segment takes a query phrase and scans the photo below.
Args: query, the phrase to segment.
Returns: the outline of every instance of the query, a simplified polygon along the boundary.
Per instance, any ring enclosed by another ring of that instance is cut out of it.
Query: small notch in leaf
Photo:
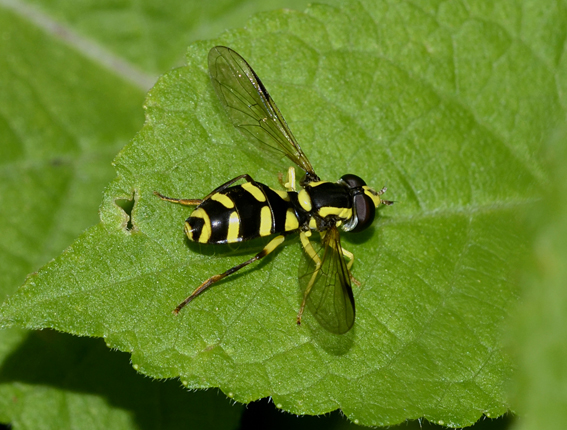
[[[131,199],[115,199],[114,201],[116,205],[122,209],[127,216],[126,221],[127,222],[123,225],[129,233],[134,227],[132,220],[132,213],[134,206],[136,202],[136,192],[134,191]]]

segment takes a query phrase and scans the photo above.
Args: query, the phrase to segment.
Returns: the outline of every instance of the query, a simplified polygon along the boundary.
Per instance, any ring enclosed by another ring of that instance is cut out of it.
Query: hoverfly
[[[297,324],[301,323],[303,313],[307,304],[321,325],[331,333],[344,334],[354,325],[355,307],[351,283],[353,279],[350,271],[355,257],[341,246],[339,231],[359,232],[369,227],[373,222],[376,210],[382,203],[390,206],[393,202],[380,199],[386,188],[376,191],[368,186],[360,177],[352,174],[343,175],[336,183],[321,180],[297,142],[278,108],[259,78],[247,62],[237,53],[228,47],[216,46],[210,50],[208,57],[209,73],[216,93],[234,126],[259,146],[287,158],[305,172],[300,182],[301,190],[296,190],[294,166],[289,168],[285,191],[273,189],[256,181],[247,174],[242,174],[223,184],[201,199],[170,198],[155,192],[163,200],[196,207],[185,223],[185,232],[190,241],[206,244],[228,244],[275,235],[258,254],[246,261],[206,280],[174,310],[175,314],[213,284],[254,262],[267,256],[283,243],[288,235],[298,232],[308,262],[306,272],[298,277],[304,289],[303,299],[297,318]],[[321,239],[321,251],[317,253],[310,240],[313,230],[319,232]],[[241,186],[234,184],[243,179]]]

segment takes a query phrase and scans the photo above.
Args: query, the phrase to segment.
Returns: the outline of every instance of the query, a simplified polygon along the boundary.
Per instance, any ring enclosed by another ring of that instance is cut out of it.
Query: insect
[[[201,199],[170,198],[155,192],[159,198],[171,202],[196,207],[185,222],[185,232],[190,241],[205,244],[227,244],[250,240],[260,237],[274,236],[258,254],[246,261],[207,279],[173,310],[175,314],[213,284],[271,253],[282,244],[288,235],[298,233],[305,253],[306,267],[299,277],[304,293],[296,321],[299,325],[307,305],[321,325],[331,333],[344,334],[352,328],[355,318],[355,306],[351,283],[353,279],[350,271],[355,257],[341,246],[339,230],[358,233],[373,224],[377,207],[394,203],[380,198],[387,188],[376,191],[368,186],[360,177],[352,174],[343,175],[336,183],[321,180],[297,142],[278,108],[259,78],[247,62],[237,53],[228,47],[216,46],[211,49],[208,56],[209,73],[215,92],[235,127],[251,138],[256,145],[281,157],[285,156],[305,173],[300,182],[301,189],[297,191],[294,166],[289,168],[285,191],[273,189],[256,181],[245,173],[223,184]],[[321,240],[321,249],[317,253],[311,241],[312,231],[319,232]],[[234,185],[243,179],[242,185]]]

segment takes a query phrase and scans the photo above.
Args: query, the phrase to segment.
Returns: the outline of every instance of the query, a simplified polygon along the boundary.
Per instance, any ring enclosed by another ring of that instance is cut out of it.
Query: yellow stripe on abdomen
[[[271,234],[273,222],[272,214],[269,206],[263,206],[261,210],[260,217],[260,221],[259,236],[267,236]]]
[[[230,209],[234,208],[234,203],[232,199],[226,195],[224,194],[219,193],[215,193],[209,198],[212,200],[216,201],[220,203],[226,208]]]
[[[292,208],[288,208],[286,212],[285,225],[285,231],[291,231],[295,230],[299,228],[299,223],[296,215],[294,210]]]
[[[304,189],[302,189],[298,194],[298,201],[300,205],[306,212],[310,212],[312,209],[312,203],[311,198],[308,192]]]
[[[243,184],[242,183],[241,187],[248,192],[257,200],[260,202],[264,202],[266,201],[266,197],[262,190],[256,185],[250,182],[247,182]]]
[[[287,191],[271,189],[274,192],[281,198],[285,201],[288,202],[291,200]]]
[[[191,215],[191,217],[196,218],[201,218],[204,222],[202,227],[201,232],[198,238],[194,238],[193,231],[188,227],[192,227],[186,222],[186,232],[189,239],[201,243],[207,243],[211,236],[212,231],[211,226],[211,221],[209,216],[203,208],[197,208]]]
[[[228,243],[234,243],[238,241],[240,228],[240,218],[237,212],[233,211],[230,216],[229,221],[228,229],[227,238],[226,237]]]

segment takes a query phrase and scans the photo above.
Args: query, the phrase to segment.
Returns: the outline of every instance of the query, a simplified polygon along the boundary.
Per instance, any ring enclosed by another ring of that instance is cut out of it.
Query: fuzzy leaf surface
[[[97,223],[97,212],[104,187],[113,177],[112,159],[143,123],[142,105],[144,92],[78,51],[38,28],[34,23],[8,10],[0,9],[0,202],[0,301],[14,293],[29,272],[36,270],[59,254],[85,229]],[[130,365],[126,354],[109,351],[100,339],[79,338],[50,330],[34,332],[14,327],[0,331],[0,424],[9,424],[13,430],[64,429],[117,429],[124,430],[166,428],[235,428],[241,409],[230,404],[214,390],[192,393],[180,390],[178,381],[159,382],[137,375]]]
[[[518,290],[514,274],[525,243],[517,218],[539,193],[546,178],[537,155],[541,141],[564,113],[561,85],[565,67],[560,58],[560,36],[548,28],[550,20],[564,28],[563,15],[553,14],[536,2],[475,4],[431,2],[421,8],[404,1],[379,2],[346,2],[342,9],[316,5],[302,13],[282,11],[255,16],[244,30],[231,32],[216,41],[191,45],[185,66],[165,75],[148,95],[146,126],[115,160],[117,177],[107,188],[101,211],[101,223],[83,234],[67,251],[27,281],[2,309],[4,322],[33,328],[46,327],[77,334],[104,337],[109,345],[131,353],[136,369],[154,377],[178,377],[190,388],[216,387],[242,403],[270,395],[277,406],[296,414],[319,414],[339,408],[353,421],[366,425],[390,425],[421,416],[452,427],[468,426],[482,415],[499,416],[509,407],[503,391],[511,372],[510,359],[501,348],[500,327],[517,300]],[[229,123],[212,90],[206,68],[206,53],[215,43],[231,46],[245,57],[264,81],[321,178],[333,180],[350,171],[377,188],[388,184],[387,197],[397,203],[383,210],[373,229],[358,235],[343,235],[342,244],[356,255],[354,274],[362,286],[354,291],[358,315],[353,329],[343,337],[327,334],[307,313],[300,328],[294,322],[302,297],[297,285],[297,267],[302,249],[293,241],[274,255],[213,287],[175,317],[170,311],[203,280],[249,258],[257,249],[198,246],[184,240],[182,224],[192,209],[159,201],[153,191],[176,197],[200,198],[224,182],[243,173],[278,188],[277,173],[286,171],[285,163],[267,163]],[[117,200],[132,200],[131,214],[118,206]]]

